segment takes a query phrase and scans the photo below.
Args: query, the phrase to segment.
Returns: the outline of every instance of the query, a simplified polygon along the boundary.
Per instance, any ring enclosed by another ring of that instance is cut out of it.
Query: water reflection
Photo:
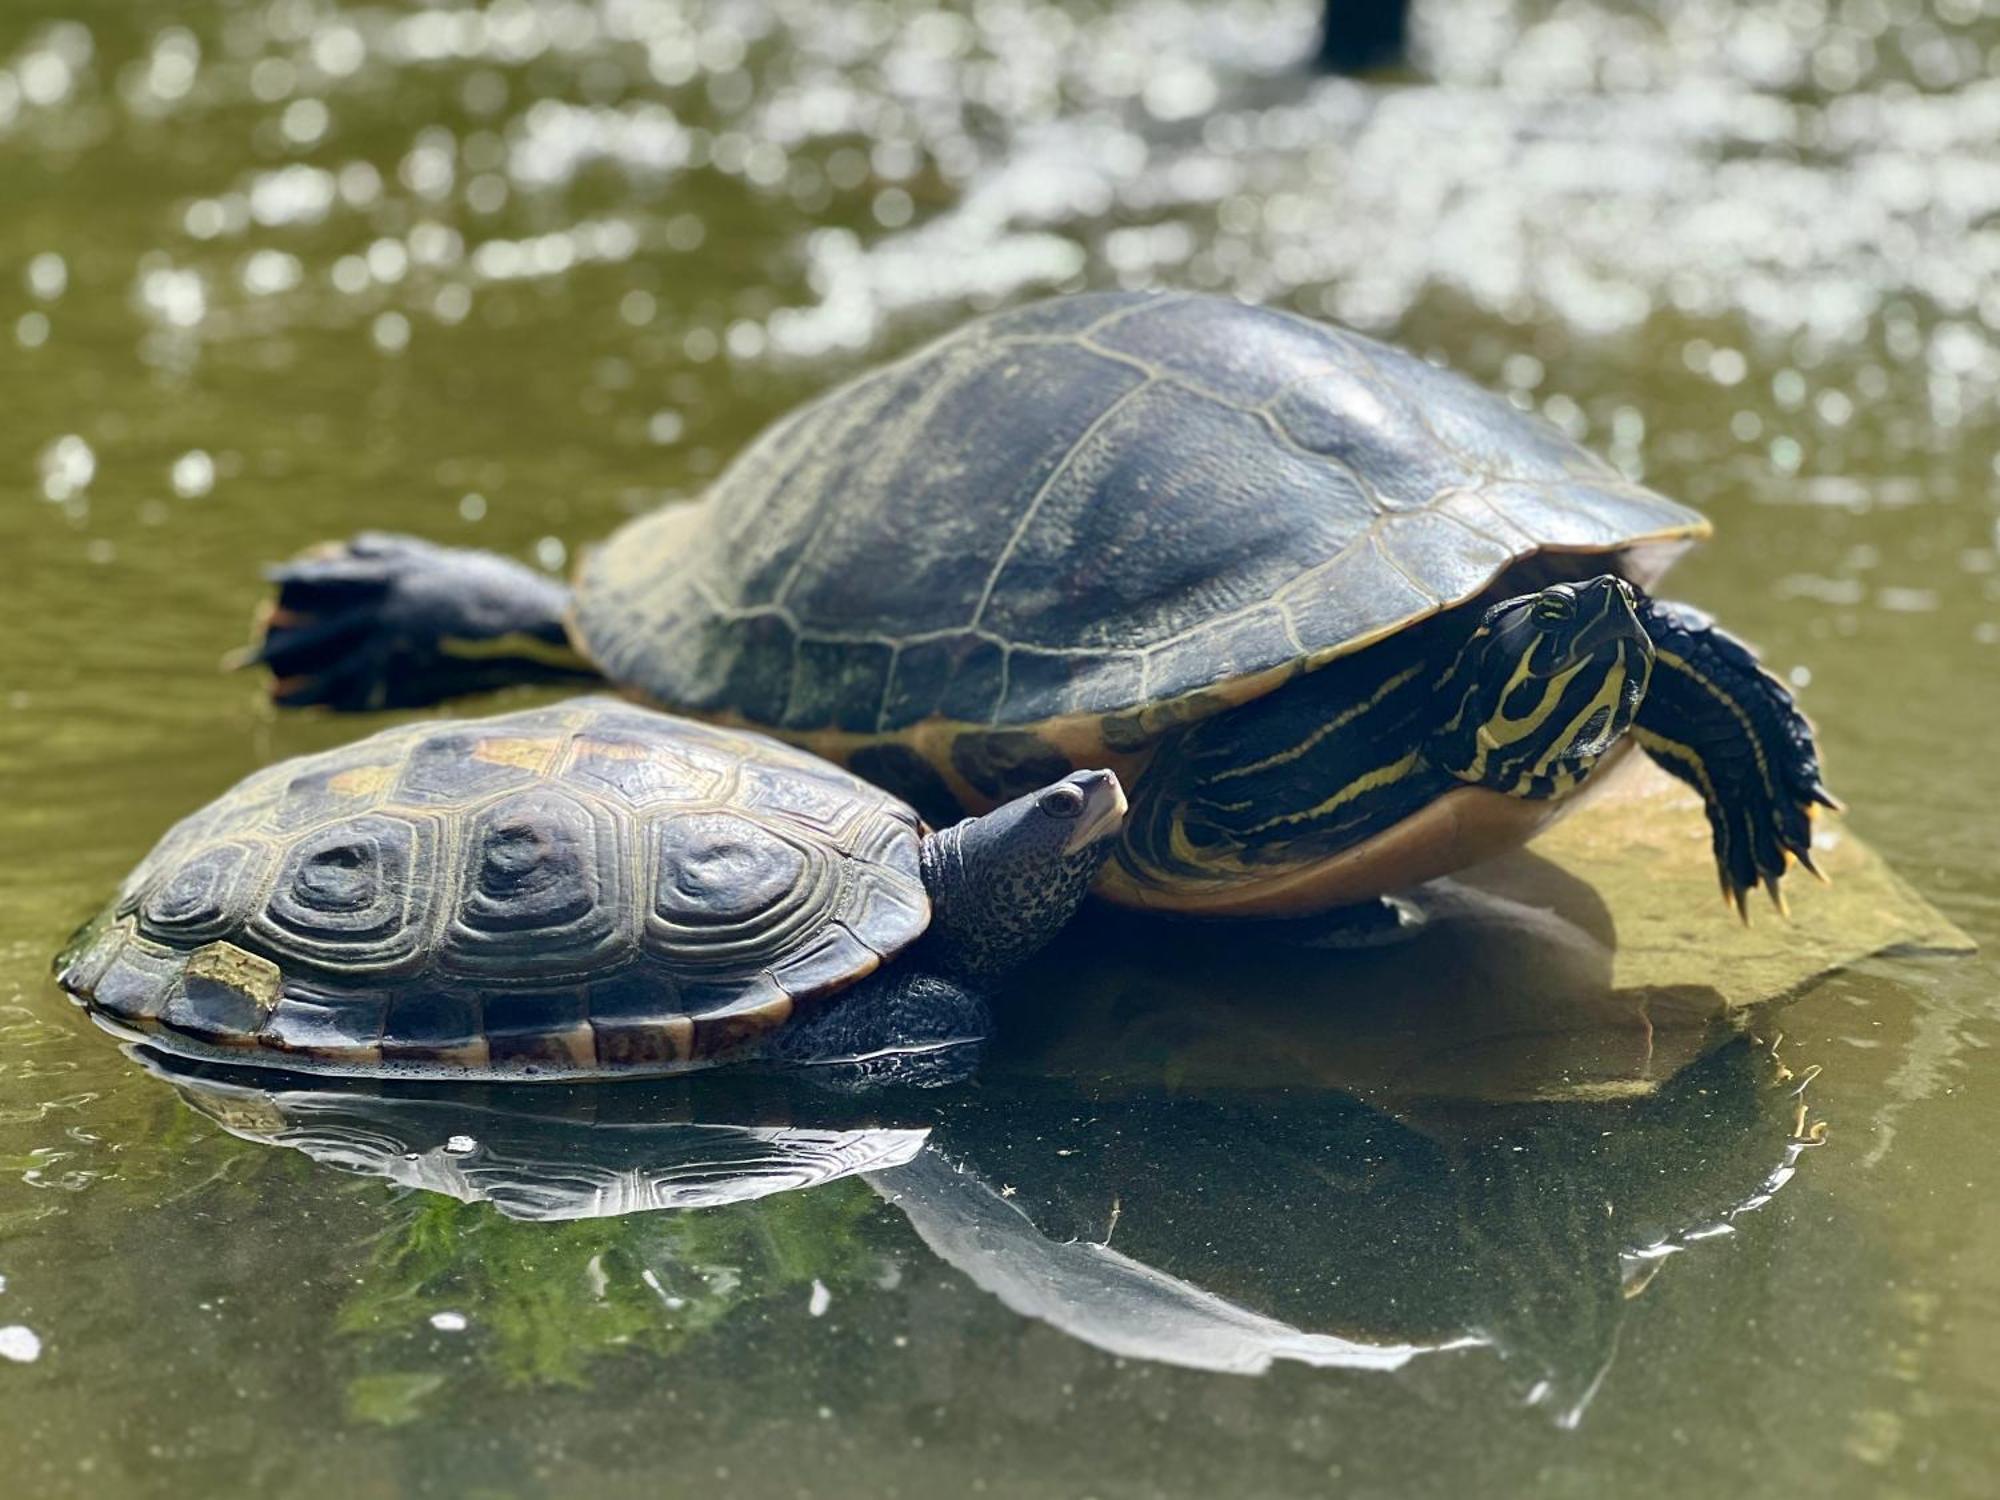
[[[1010,1309],[1114,1355],[1215,1372],[1257,1374],[1282,1361],[1354,1370],[1397,1371],[1419,1357],[1484,1346],[1504,1360],[1515,1392],[1566,1425],[1579,1420],[1612,1363],[1625,1310],[1669,1254],[1721,1233],[1780,1188],[1817,1134],[1775,1049],[1744,1044],[1726,1049],[1638,1104],[1434,1111],[1423,1121],[1400,1120],[1338,1091],[1087,1090],[1030,1080],[998,1080],[951,1095],[848,1101],[772,1079],[571,1088],[448,1091],[392,1082],[369,1087],[236,1074],[131,1048],[133,1057],[233,1135],[458,1202],[403,1214],[376,1252],[377,1274],[341,1317],[363,1331],[414,1299],[435,1329],[463,1329],[465,1313],[420,1299],[438,1285],[493,1281],[503,1325],[539,1308],[536,1336],[495,1346],[523,1378],[579,1369],[616,1340],[712,1327],[737,1304],[803,1281],[822,1310],[836,1287],[881,1280],[883,1265],[853,1235],[853,1198],[803,1202],[856,1177],[898,1210],[932,1254]],[[462,1202],[537,1225],[755,1204],[754,1213],[686,1215],[683,1233],[508,1241],[519,1254],[497,1253],[494,1226],[458,1211]],[[746,1273],[743,1254],[717,1254],[719,1244],[781,1246]]]

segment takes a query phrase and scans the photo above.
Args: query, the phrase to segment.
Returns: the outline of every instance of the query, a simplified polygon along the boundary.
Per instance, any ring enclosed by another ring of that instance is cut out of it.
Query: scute
[[[673,507],[631,523],[585,561],[574,620],[581,643],[612,679],[670,706],[767,725],[785,734],[893,737],[931,719],[1006,729],[1079,715],[1118,716],[1316,664],[1481,593],[1510,566],[1544,550],[1590,553],[1646,582],[1672,550],[1706,531],[1699,515],[1631,483],[1549,425],[1458,376],[1348,331],[1214,297],[1115,293],[1066,298],[978,320],[784,419],[741,454],[698,507]]]
[[[275,959],[351,975],[368,974],[379,978],[413,973],[424,964],[431,925],[431,895],[447,877],[439,859],[439,826],[432,817],[385,811],[338,821],[298,836],[285,853],[263,908],[248,924],[258,950]]]
[[[152,885],[137,909],[140,927],[149,937],[180,943],[197,943],[230,931],[249,917],[260,889],[270,850],[258,842],[239,840],[212,844],[195,850],[176,863],[169,874]]]
[[[670,927],[703,931],[734,927],[763,916],[786,897],[811,884],[811,860],[805,848],[780,838],[745,818],[729,812],[710,812],[663,820],[655,829],[653,914]]]
[[[163,837],[63,974],[63,982],[109,1022],[199,1055],[283,1054],[265,1059],[310,1070],[571,1076],[692,1067],[868,974],[921,936],[931,913],[918,871],[919,819],[905,803],[817,759],[760,736],[679,720],[606,698],[488,718],[412,724],[259,773]]]
[[[471,814],[461,835],[458,903],[441,937],[438,952],[441,967],[456,974],[509,980],[525,976],[586,975],[613,967],[635,956],[627,911],[631,899],[620,816],[552,786],[539,786],[506,795]]]

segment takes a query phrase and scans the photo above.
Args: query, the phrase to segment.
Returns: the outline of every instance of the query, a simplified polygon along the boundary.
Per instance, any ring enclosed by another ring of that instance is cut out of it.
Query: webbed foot
[[[1640,745],[1665,769],[1700,792],[1705,802],[1723,892],[1747,921],[1749,893],[1761,883],[1781,911],[1785,909],[1780,882],[1793,860],[1817,875],[1812,856],[1812,821],[1815,807],[1839,807],[1823,782],[1813,731],[1786,686],[1760,665],[1751,650],[1689,606],[1647,599],[1639,613],[1656,650],[1652,678],[1633,727]]]
[[[569,594],[558,582],[518,562],[487,552],[443,547],[414,538],[370,531],[344,543],[324,544],[266,572],[278,592],[260,611],[250,645],[230,659],[233,666],[265,665],[272,672],[271,697],[282,707],[317,705],[349,711],[419,706],[519,682],[592,679],[596,672],[569,646],[563,618]]]
[[[881,1088],[934,1088],[962,1082],[977,1072],[991,1029],[990,1011],[982,997],[956,983],[925,971],[901,969],[871,976],[806,1015],[776,1030],[765,1045],[763,1057],[780,1067],[797,1067],[805,1080],[843,1093]]]

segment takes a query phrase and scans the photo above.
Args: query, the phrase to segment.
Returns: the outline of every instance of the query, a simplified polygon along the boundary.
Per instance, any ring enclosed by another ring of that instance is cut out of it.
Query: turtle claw
[[[1764,887],[1774,908],[1780,916],[1788,920],[1791,916],[1787,900],[1777,877],[1765,876],[1763,883]]]
[[[1792,850],[1793,857],[1797,863],[1823,885],[1831,885],[1831,878],[1816,864],[1809,847]]]
[[[1812,856],[1812,804],[1803,797],[1785,806],[1740,786],[1735,789],[1739,800],[1727,805],[1712,801],[1707,805],[1722,892],[1748,924],[1750,894],[1761,885],[1781,915],[1791,915],[1781,884],[1792,865],[1798,864],[1825,884],[1828,880]]]

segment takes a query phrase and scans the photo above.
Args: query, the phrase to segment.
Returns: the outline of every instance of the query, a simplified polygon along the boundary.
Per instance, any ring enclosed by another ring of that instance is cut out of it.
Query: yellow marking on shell
[[[396,779],[398,768],[390,765],[370,765],[351,768],[335,775],[328,782],[328,790],[340,797],[370,797],[379,795],[386,791]]]
[[[593,737],[587,733],[578,736],[574,743],[577,752],[587,752],[593,759],[643,761],[660,758],[662,751],[655,745],[622,739]]]
[[[194,950],[187,958],[185,972],[188,977],[206,979],[246,998],[267,1014],[278,1004],[282,989],[281,971],[275,963],[226,941],[218,941]]]
[[[604,1021],[592,1022],[597,1062],[604,1067],[634,1071],[686,1063],[693,1057],[694,1023],[687,1015],[669,1013],[650,1020],[618,1023]]]
[[[563,1030],[545,1032],[535,1036],[533,1062],[539,1065],[564,1070],[586,1071],[595,1068],[598,1062],[595,1032],[586,1020]]]
[[[537,774],[546,774],[561,747],[562,741],[551,739],[532,739],[495,736],[478,740],[471,753],[474,759],[488,764],[511,766]]]
[[[516,632],[494,637],[477,639],[446,636],[437,641],[440,654],[463,660],[520,659],[533,661],[562,670],[573,670],[587,675],[596,669],[570,645],[554,643],[527,633]]]
[[[1251,775],[1300,758],[1328,737],[1379,705],[1387,697],[1415,677],[1423,666],[1419,663],[1391,676],[1367,699],[1342,711],[1297,744],[1261,760],[1219,772],[1210,780],[1216,782]]]
[[[385,1048],[383,1056],[392,1061],[406,1061],[433,1068],[441,1067],[468,1072],[484,1072],[490,1068],[492,1061],[489,1040],[482,1035],[448,1047],[398,1050]]]

